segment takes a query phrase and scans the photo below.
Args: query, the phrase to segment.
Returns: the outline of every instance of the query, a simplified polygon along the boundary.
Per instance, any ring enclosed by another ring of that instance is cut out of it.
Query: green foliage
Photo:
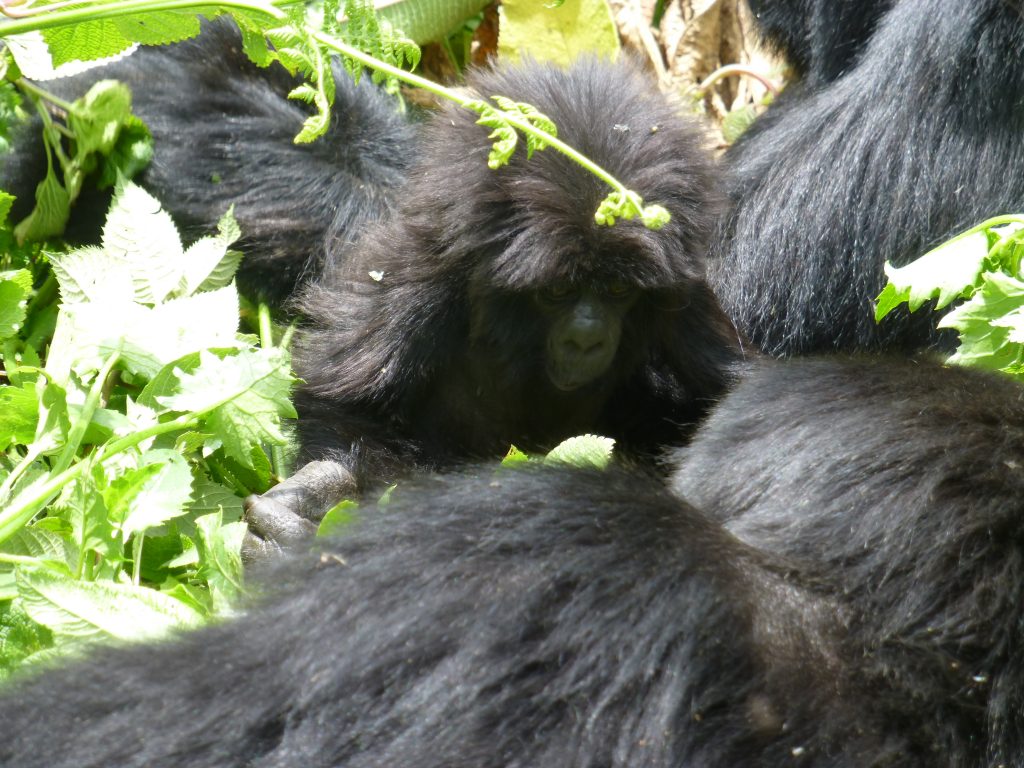
[[[1009,215],[988,220],[931,251],[904,268],[884,267],[889,281],[877,299],[876,319],[880,320],[903,303],[913,312],[930,301],[936,309],[942,309],[956,302],[963,302],[940,320],[937,327],[955,329],[959,336],[958,347],[949,362],[986,367],[1024,378],[1024,275],[1020,269],[1024,253],[1024,215]]]
[[[493,129],[488,137],[495,140],[488,158],[488,165],[493,171],[509,163],[518,143],[518,134],[516,127],[524,122],[541,133],[531,132],[526,134],[527,142],[527,158],[532,157],[534,151],[542,150],[549,146],[549,142],[545,140],[545,136],[557,137],[557,129],[553,121],[530,104],[516,102],[504,96],[495,95],[491,97],[501,109],[496,109],[484,101],[472,100],[465,102],[463,106],[480,114],[477,123]]]
[[[618,55],[620,47],[617,29],[607,0],[562,0],[555,2],[548,0],[504,0],[500,8],[501,18],[501,34],[499,38],[499,54],[503,60],[516,61],[527,57],[542,61],[551,61],[566,67],[582,53],[591,53],[613,58]]]
[[[595,220],[599,225],[612,226],[619,219],[632,219],[639,216],[647,228],[657,230],[665,226],[670,220],[670,215],[666,209],[659,205],[645,205],[641,197],[634,192],[628,190],[622,191],[615,190],[611,193],[601,202],[595,215]]]
[[[256,347],[252,338],[238,334],[238,299],[232,280],[240,256],[229,248],[240,233],[230,211],[221,221],[217,233],[185,248],[171,220],[152,197],[129,182],[119,182],[99,246],[47,254],[54,273],[49,279],[25,267],[0,273],[0,321],[5,379],[0,393],[0,676],[16,664],[74,651],[83,643],[103,637],[131,640],[155,637],[171,629],[193,627],[213,614],[230,610],[241,590],[241,496],[266,491],[274,480],[264,448],[286,443],[280,421],[295,415],[288,396],[293,381],[283,349]],[[50,309],[56,311],[52,337],[35,341],[27,331]]]
[[[502,466],[509,467],[522,466],[529,463],[541,462],[546,464],[563,465],[585,468],[606,468],[612,459],[615,440],[610,438],[587,434],[566,439],[542,457],[532,457],[512,445],[502,462]]]

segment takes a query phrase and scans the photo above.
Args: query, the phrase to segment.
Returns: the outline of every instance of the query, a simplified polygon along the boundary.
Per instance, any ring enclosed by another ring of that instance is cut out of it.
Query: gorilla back
[[[854,619],[869,621],[876,632],[893,616],[847,614],[829,581],[803,580],[792,563],[758,553],[651,480],[615,473],[482,470],[475,476],[431,480],[418,488],[404,485],[386,511],[369,513],[346,537],[326,544],[324,551],[279,564],[271,579],[276,595],[241,618],[158,645],[107,649],[71,666],[19,682],[0,695],[0,764],[14,768],[194,768],[328,766],[354,768],[596,768],[790,766],[836,767],[969,765],[976,745],[954,743],[943,753],[933,732],[953,728],[935,715],[948,691],[923,678],[922,689],[936,699],[899,697],[882,678],[863,678],[863,637],[845,626]],[[943,594],[942,583],[923,582],[915,588],[922,602]],[[1008,626],[1021,613],[1020,602],[1005,617]]]
[[[927,313],[893,316],[876,326],[872,303],[884,284],[883,262],[904,265],[944,240],[990,216],[1019,210],[1024,204],[1024,175],[1004,171],[1024,165],[1024,23],[1019,4],[1000,0],[900,0],[882,17],[857,62],[826,87],[811,89],[782,103],[731,152],[733,213],[710,259],[712,283],[733,321],[753,342],[772,355],[855,348],[915,349],[935,341],[934,318]],[[782,12],[793,2],[759,3],[794,26],[799,16]],[[837,12],[853,4],[845,2],[830,3]]]
[[[910,738],[935,750],[934,766],[1024,766],[1024,666],[1019,649],[1024,610],[1024,389],[1003,375],[940,366],[932,361],[821,360],[761,364],[723,400],[679,459],[681,464],[672,484],[677,492],[715,515],[732,534],[759,551],[799,564],[803,579],[823,577],[840,598],[846,641],[862,648],[861,683],[870,688],[884,682],[894,702],[893,724]],[[914,734],[907,716],[932,723],[928,731]]]

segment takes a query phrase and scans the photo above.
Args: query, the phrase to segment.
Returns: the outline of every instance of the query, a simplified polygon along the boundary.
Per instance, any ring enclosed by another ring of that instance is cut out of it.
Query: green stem
[[[77,452],[83,437],[99,404],[105,383],[113,368],[120,357],[120,349],[116,349],[107,359],[92,385],[77,419],[69,431],[63,450],[51,470],[54,474],[62,472],[70,466]]]
[[[31,94],[41,100],[47,101],[55,105],[68,114],[75,112],[73,104],[39,87],[32,82],[24,78],[20,78],[14,82],[17,87]]]
[[[210,7],[210,3],[197,0],[121,0],[105,4],[91,4],[87,6],[57,11],[30,18],[9,21],[0,25],[0,38],[32,31],[49,29],[72,24],[141,13],[155,13],[163,11],[186,10]],[[277,3],[267,3],[256,0],[217,0],[217,7],[233,8],[261,14],[280,21],[287,21],[287,14],[277,7]],[[293,3],[280,2],[280,6]]]
[[[261,301],[258,305],[258,313],[260,340],[261,347],[265,349],[274,348],[273,333],[273,327],[269,305]],[[279,445],[270,445],[270,458],[273,475],[283,480],[283,474],[285,464],[283,447]]]

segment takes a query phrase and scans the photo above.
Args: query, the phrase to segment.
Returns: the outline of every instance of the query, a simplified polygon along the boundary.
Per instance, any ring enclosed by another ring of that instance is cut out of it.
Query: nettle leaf
[[[140,468],[123,472],[103,493],[109,517],[121,533],[122,541],[126,541],[132,535],[157,526],[186,512],[192,489],[192,476],[186,461],[180,454],[172,450],[162,449],[149,451],[142,456]]]
[[[201,238],[186,249],[180,260],[180,268],[183,276],[181,293],[187,296],[200,291],[206,291],[227,286],[231,283],[242,256],[239,252],[228,249],[242,235],[231,208],[221,219],[218,224],[218,235]]]
[[[102,247],[110,254],[123,258],[129,264],[135,287],[135,300],[144,303],[160,303],[179,287],[181,280],[181,265],[183,249],[179,234],[169,214],[165,212],[159,202],[139,186],[126,181],[117,188],[112,206],[103,228]]]
[[[5,386],[0,388],[0,450],[5,450],[12,445],[27,445],[34,441],[39,412],[38,402],[34,384],[21,387]]]
[[[591,467],[603,469],[610,463],[615,443],[614,439],[587,434],[567,439],[550,451],[545,458],[545,463],[552,464],[565,464],[577,467]]]
[[[263,443],[282,445],[287,442],[280,428],[281,418],[294,418],[296,414],[289,400],[290,388],[295,380],[290,372],[286,354],[278,348],[257,350],[249,350],[221,359],[207,352],[200,352],[201,364],[193,371],[180,373],[180,393],[156,399],[171,410],[186,412],[207,412],[206,424],[221,440],[226,453],[246,466],[253,467],[252,451]]]
[[[222,484],[214,481],[204,475],[199,475],[193,479],[193,498],[187,505],[190,514],[195,515],[218,513],[222,515],[221,519],[230,522],[236,522],[241,520],[243,511],[242,499],[229,488]]]
[[[323,517],[316,532],[317,537],[331,536],[339,533],[348,527],[357,519],[358,503],[352,500],[346,499],[334,505]]]
[[[132,46],[132,41],[123,34],[114,19],[84,21],[74,24],[67,24],[43,31],[43,36],[50,50],[54,66],[58,66],[74,60],[86,61],[111,57],[126,50]]]
[[[27,269],[0,272],[0,341],[14,337],[20,329],[26,317],[27,300],[32,288],[32,275]]]
[[[15,578],[22,605],[31,618],[60,636],[82,639],[96,638],[104,635],[125,641],[154,640],[173,630],[197,627],[204,623],[202,614],[186,605],[153,589],[109,582],[88,582],[58,575],[42,569],[19,569]]]
[[[937,327],[956,329],[960,335],[960,345],[955,354],[948,359],[953,363],[975,365],[998,370],[1006,369],[1018,362],[1021,347],[1013,341],[1019,334],[1019,314],[1024,306],[1024,282],[1008,275],[996,272],[985,274],[979,287],[968,301],[942,318]]]
[[[87,154],[96,152],[106,154],[112,150],[119,135],[121,127],[128,119],[131,113],[131,93],[127,86],[114,80],[105,80],[93,85],[84,96],[74,102],[74,109],[68,113],[68,126],[75,135],[75,155],[80,158]]]
[[[935,300],[935,308],[939,310],[959,298],[969,296],[977,282],[989,250],[989,240],[984,230],[962,237],[956,238],[934,249],[904,267],[898,268],[886,263],[884,269],[889,282],[878,297],[875,315],[877,322],[905,301],[911,311],[915,311],[928,301]]]
[[[140,14],[115,19],[114,21],[120,32],[129,40],[148,45],[162,45],[187,39],[198,35],[200,31],[200,21],[194,11],[165,11]]]
[[[197,535],[196,542],[199,552],[199,575],[209,584],[215,612],[222,613],[230,609],[243,594],[243,566],[241,558],[241,549],[247,526],[243,522],[224,523],[221,513],[214,513],[197,518],[195,522]]]
[[[75,370],[90,370],[116,350],[120,350],[121,364],[124,369],[150,378],[156,375],[165,365],[193,352],[212,346],[225,348],[243,346],[237,335],[238,313],[238,297],[234,286],[169,301],[150,308],[133,302],[84,303],[67,305],[61,310],[53,347],[63,356],[65,348],[71,357],[71,367]]]
[[[89,246],[64,254],[48,254],[64,304],[94,302],[100,304],[122,304],[133,301],[134,287],[131,269],[125,259],[95,246]]]

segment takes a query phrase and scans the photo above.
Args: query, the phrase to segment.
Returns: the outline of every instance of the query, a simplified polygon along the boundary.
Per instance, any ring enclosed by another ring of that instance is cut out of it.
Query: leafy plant
[[[0,26],[0,39],[40,29],[55,61],[94,60],[123,52],[135,44],[166,44],[191,37],[199,33],[199,18],[230,14],[241,30],[245,53],[260,67],[278,62],[304,79],[289,95],[315,107],[295,141],[310,142],[327,130],[335,86],[329,60],[332,54],[340,55],[347,69],[356,76],[364,66],[374,71],[374,80],[383,80],[392,91],[400,81],[425,90],[480,114],[486,126],[495,129],[496,144],[489,163],[495,168],[509,161],[515,146],[508,132],[526,134],[530,150],[550,147],[563,153],[613,187],[594,218],[601,225],[612,225],[619,218],[641,217],[647,227],[658,228],[668,220],[668,213],[662,206],[646,206],[638,194],[625,188],[613,176],[558,139],[549,127],[519,105],[510,110],[501,105],[501,95],[493,96],[500,108],[437,84],[404,70],[401,65],[416,66],[419,49],[374,15],[371,0],[345,0],[344,9],[347,25],[339,23],[339,0],[324,1],[320,27],[303,6],[265,0],[222,0],[213,6],[198,0],[119,0],[115,2],[92,2],[35,6],[12,15],[19,17]],[[24,85],[10,47],[5,48],[6,78]],[[47,192],[57,193],[51,182]],[[64,202],[54,201],[62,210]]]
[[[229,247],[240,234],[230,212],[221,220],[218,233],[184,248],[169,215],[140,187],[120,182],[98,246],[48,255],[61,299],[56,308],[53,338],[42,362],[43,345],[25,335],[34,315],[49,308],[33,302],[32,275],[26,268],[0,272],[0,303],[6,383],[0,390],[0,672],[26,655],[48,657],[104,635],[128,640],[151,637],[172,628],[192,626],[229,607],[241,587],[241,496],[265,491],[274,481],[264,446],[285,444],[281,419],[295,415],[288,396],[293,381],[285,349],[256,347],[254,338],[238,334],[238,297],[232,281],[240,256]]]
[[[936,248],[905,267],[896,268],[886,263],[888,283],[877,299],[876,320],[880,320],[903,303],[913,312],[931,301],[937,311],[957,302],[963,302],[939,320],[938,327],[955,329],[958,333],[958,349],[949,359],[953,363],[974,365],[1001,371],[1024,378],[1024,274],[1021,269],[1024,252],[1024,215],[1007,215],[988,220]]]

